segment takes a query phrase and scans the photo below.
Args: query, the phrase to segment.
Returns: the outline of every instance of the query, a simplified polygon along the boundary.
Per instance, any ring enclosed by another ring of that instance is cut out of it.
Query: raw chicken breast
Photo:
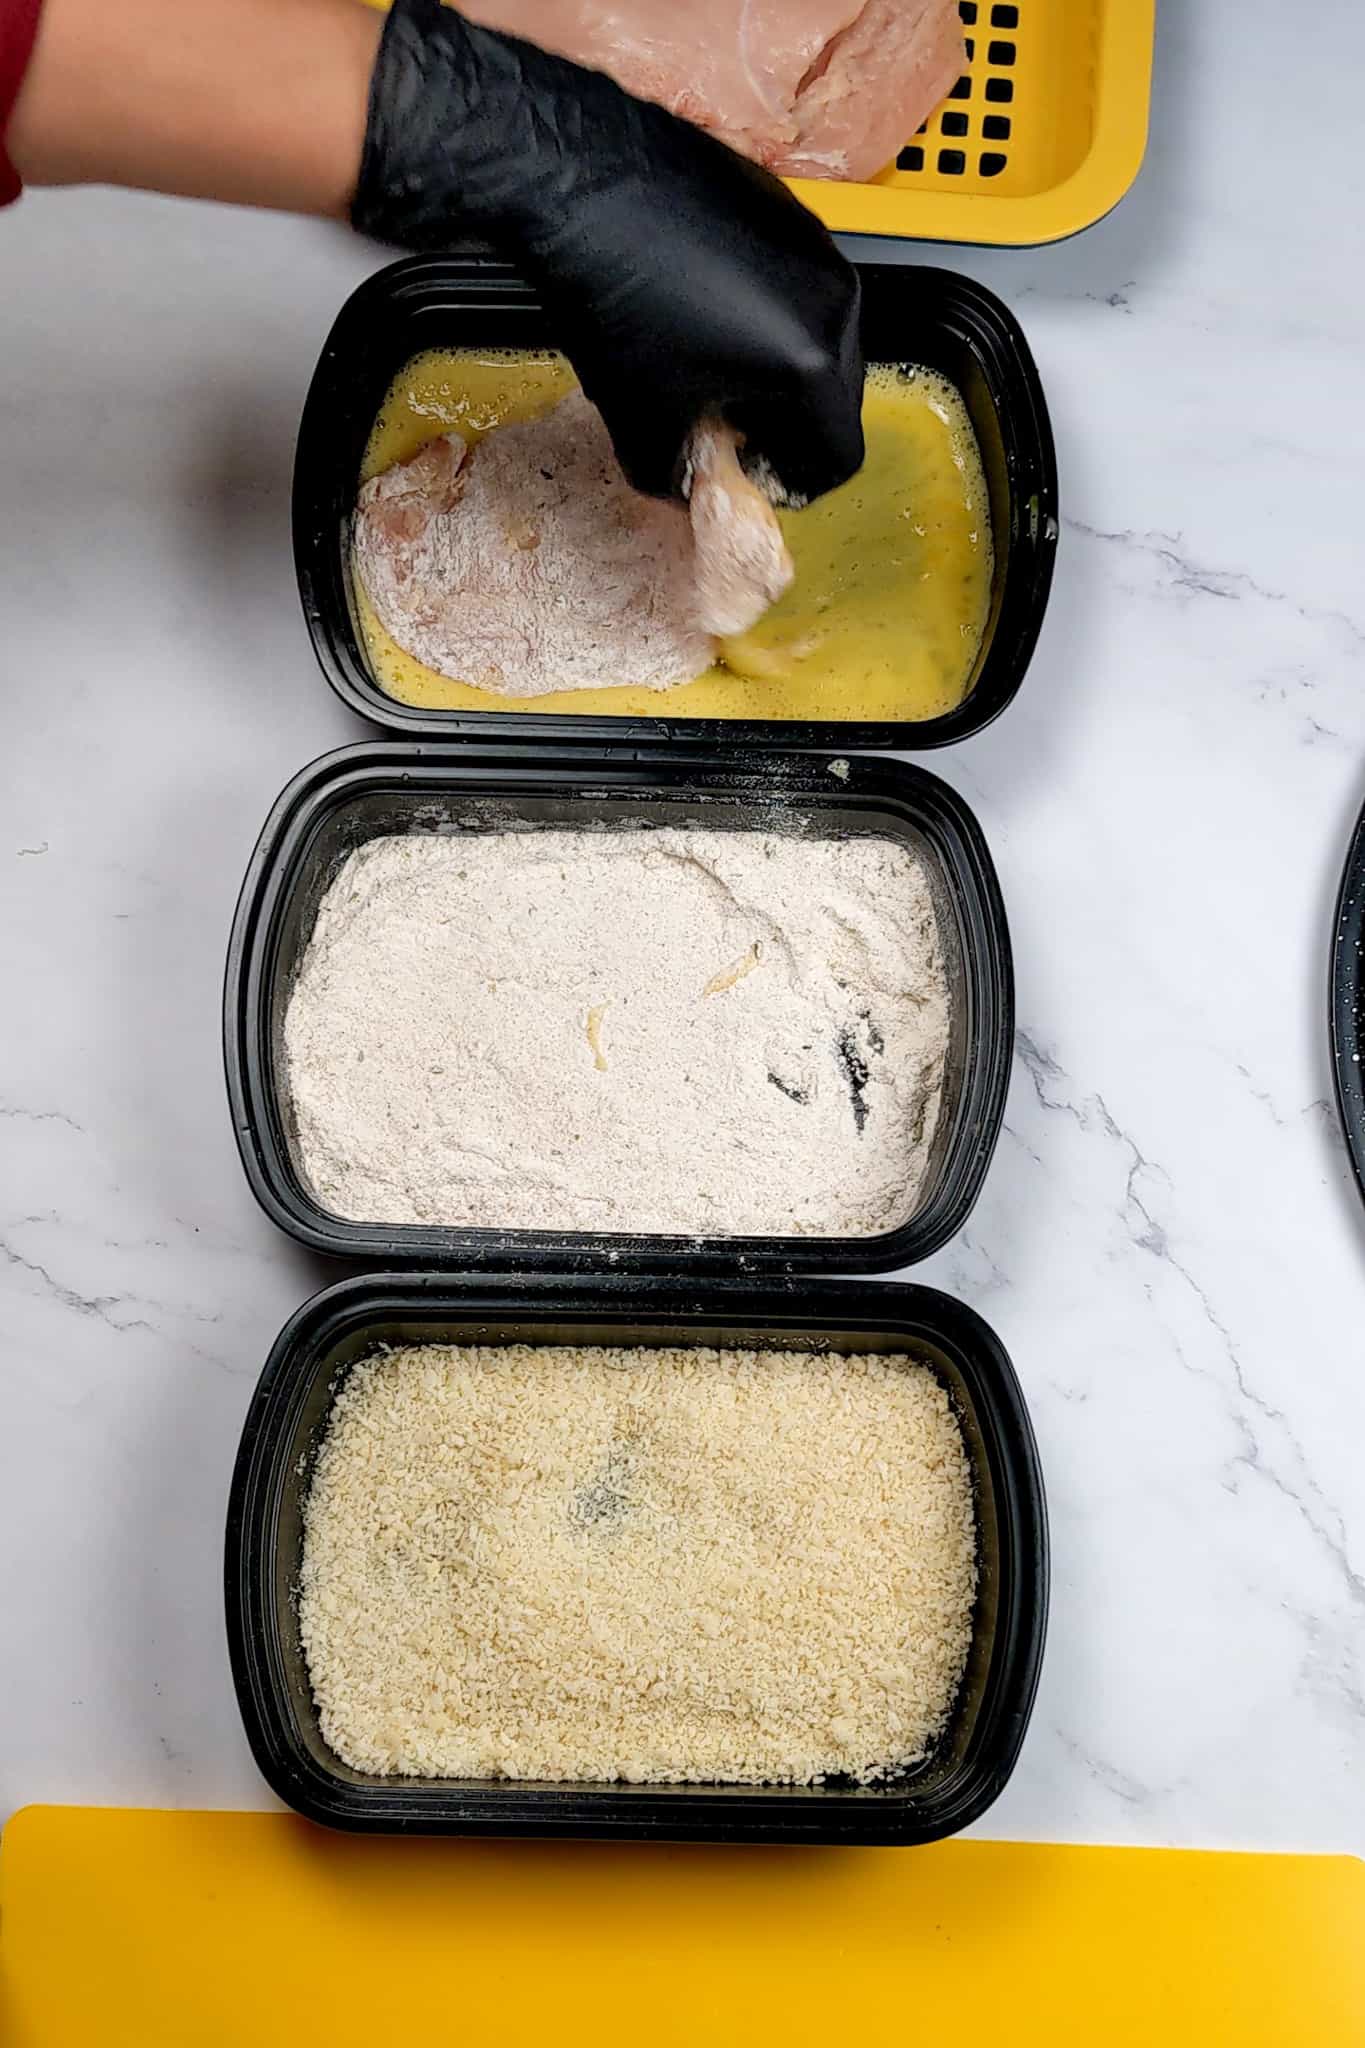
[[[634,493],[620,471],[601,414],[577,391],[543,415],[499,428],[471,449],[457,432],[436,439],[362,486],[352,535],[354,567],[381,623],[399,646],[438,673],[500,694],[529,697],[560,690],[617,686],[667,687],[705,672],[715,650],[698,617],[693,542],[685,509]]]
[[[636,95],[659,102],[784,176],[865,180],[885,167],[947,94],[964,68],[965,54],[956,0],[765,0],[465,0],[461,10],[478,23],[512,33],[608,74]]]

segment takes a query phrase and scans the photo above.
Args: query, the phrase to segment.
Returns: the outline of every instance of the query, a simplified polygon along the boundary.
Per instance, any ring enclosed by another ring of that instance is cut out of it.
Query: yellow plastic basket
[[[834,230],[949,242],[1015,246],[1057,241],[1092,225],[1118,203],[1137,175],[1146,146],[1156,0],[960,0],[969,54],[968,69],[945,105],[901,151],[897,165],[869,184],[798,181],[793,188]]]
[[[793,189],[835,231],[947,242],[1018,246],[1061,240],[1101,219],[1130,188],[1146,145],[1156,0],[959,0],[969,49],[968,68],[947,103],[901,151],[897,164],[871,183],[795,181]]]

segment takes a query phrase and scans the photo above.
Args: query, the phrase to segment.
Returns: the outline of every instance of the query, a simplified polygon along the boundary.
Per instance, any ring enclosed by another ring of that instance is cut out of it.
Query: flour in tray
[[[666,829],[488,831],[379,837],[350,854],[325,894],[288,1003],[284,1033],[287,1077],[303,1173],[322,1207],[343,1219],[386,1224],[711,1236],[872,1236],[904,1224],[918,1206],[941,1109],[950,1026],[949,986],[930,876],[906,844],[881,837],[819,838],[766,830]]]

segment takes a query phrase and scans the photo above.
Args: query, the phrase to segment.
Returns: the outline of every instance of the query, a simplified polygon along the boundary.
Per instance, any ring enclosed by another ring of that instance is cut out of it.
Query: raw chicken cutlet
[[[725,143],[787,177],[866,180],[886,166],[949,92],[965,67],[965,53],[957,0],[764,0],[613,0],[468,0],[462,11],[482,25],[518,35],[615,78],[622,86],[717,134]]]
[[[619,468],[602,417],[577,391],[539,417],[504,426],[471,448],[457,432],[439,437],[363,485],[355,519],[353,562],[381,624],[403,649],[439,673],[506,696],[532,697],[563,689],[615,686],[664,688],[702,674],[715,656],[713,635],[742,631],[755,623],[792,580],[792,565],[774,511],[739,466],[737,437],[719,421],[702,425],[690,449],[691,513],[631,490]]]

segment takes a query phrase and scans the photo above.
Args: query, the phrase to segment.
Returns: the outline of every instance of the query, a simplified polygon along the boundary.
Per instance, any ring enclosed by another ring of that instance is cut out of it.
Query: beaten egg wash
[[[720,643],[717,663],[693,680],[662,691],[645,688],[582,689],[514,699],[443,676],[405,652],[386,631],[355,578],[354,601],[365,648],[379,686],[400,701],[428,708],[617,716],[869,721],[926,720],[953,710],[965,696],[987,620],[991,593],[992,543],[985,477],[965,405],[955,389],[935,373],[907,366],[870,366],[862,409],[867,448],[865,466],[848,485],[780,519],[797,568],[793,587],[750,633]],[[362,482],[409,456],[428,440],[456,429],[471,445],[499,426],[542,413],[574,386],[572,373],[562,357],[548,353],[449,351],[424,353],[401,371],[388,392],[365,452]]]

